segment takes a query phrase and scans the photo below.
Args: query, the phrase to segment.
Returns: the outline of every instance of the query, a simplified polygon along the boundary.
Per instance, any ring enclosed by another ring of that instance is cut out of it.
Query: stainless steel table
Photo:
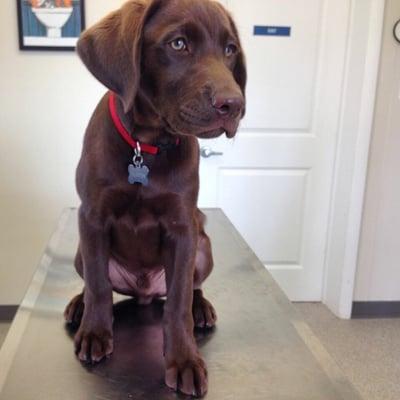
[[[115,296],[114,315],[115,351],[112,358],[96,366],[84,366],[77,361],[73,351],[72,334],[63,323],[62,312],[70,298],[81,290],[82,282],[75,272],[72,264],[78,238],[77,233],[76,210],[68,209],[63,214],[0,352],[0,400],[86,400],[153,399],[158,400],[184,398],[163,386],[162,328],[161,323],[163,308],[162,301],[148,306],[140,306],[130,299]],[[296,312],[286,297],[222,212],[217,209],[205,210],[208,218],[207,230],[213,242],[215,268],[204,289],[206,294],[216,307],[219,317],[217,329],[209,334],[197,333],[199,346],[209,368],[209,392],[206,399],[231,400],[354,400],[360,398],[318,340]]]

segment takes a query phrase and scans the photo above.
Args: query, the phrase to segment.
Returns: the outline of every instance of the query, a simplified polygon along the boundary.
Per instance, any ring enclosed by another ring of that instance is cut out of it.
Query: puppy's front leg
[[[198,231],[196,221],[189,212],[186,219],[181,216],[179,221],[174,220],[167,224],[166,229],[165,252],[170,256],[165,258],[165,263],[167,286],[167,298],[164,310],[164,347],[166,366],[165,382],[171,388],[189,395],[202,396],[207,392],[207,372],[205,364],[199,353],[193,332],[194,324],[192,312],[194,268]]]
[[[83,275],[85,284],[84,293],[84,311],[80,326],[74,338],[75,346],[76,351],[80,360],[88,362],[98,362],[104,357],[111,354],[113,350],[112,329],[112,286],[109,279],[108,269],[109,253],[109,239],[106,230],[99,224],[89,220],[81,208],[79,214],[80,247],[83,263]]]

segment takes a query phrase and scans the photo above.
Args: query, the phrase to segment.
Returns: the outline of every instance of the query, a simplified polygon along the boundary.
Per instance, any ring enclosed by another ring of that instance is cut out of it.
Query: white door
[[[236,138],[232,141],[222,138],[211,141],[201,141],[201,146],[210,146],[214,152],[222,152],[223,156],[217,155],[201,159],[201,186],[199,204],[203,207],[221,207],[291,299],[296,301],[320,301],[322,293],[324,260],[330,196],[345,58],[348,21],[350,13],[350,0],[252,0],[245,3],[241,0],[227,0],[228,8],[232,11],[240,31],[248,66],[247,115]],[[290,27],[291,36],[275,36],[253,35],[254,26],[277,26]]]

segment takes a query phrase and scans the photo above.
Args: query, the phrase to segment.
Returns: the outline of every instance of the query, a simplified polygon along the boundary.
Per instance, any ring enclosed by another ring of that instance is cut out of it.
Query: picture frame
[[[20,50],[30,50],[71,51],[75,51],[76,43],[81,33],[85,28],[85,11],[84,0],[16,0],[17,4],[19,47]]]

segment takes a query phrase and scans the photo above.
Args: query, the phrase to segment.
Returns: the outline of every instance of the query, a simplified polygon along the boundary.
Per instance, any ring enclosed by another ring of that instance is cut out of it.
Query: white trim
[[[78,38],[63,37],[59,38],[43,37],[39,37],[27,36],[23,38],[24,42],[24,45],[29,46],[51,46],[58,47],[56,46],[68,47],[72,47],[76,46],[76,45]]]
[[[328,231],[328,244],[325,265],[325,281],[323,293],[323,302],[340,318],[350,318],[351,314],[362,213],[367,172],[370,140],[372,129],[383,25],[385,0],[351,0],[351,8],[350,25],[345,78],[342,99],[341,123],[339,128],[332,193],[332,198]],[[364,30],[368,37],[365,47],[360,49],[361,44],[360,35]],[[360,13],[369,3],[367,19]]]

